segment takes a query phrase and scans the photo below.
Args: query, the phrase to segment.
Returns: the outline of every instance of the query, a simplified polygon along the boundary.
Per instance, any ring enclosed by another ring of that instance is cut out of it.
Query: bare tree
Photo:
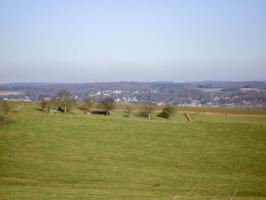
[[[133,110],[132,105],[128,104],[127,104],[125,108],[125,112],[126,112],[128,118],[129,118]]]
[[[176,112],[176,107],[173,105],[167,104],[169,105],[165,105],[165,106],[162,110],[162,116],[167,117],[165,118],[169,118],[173,117]]]
[[[99,107],[104,111],[107,116],[111,114],[111,112],[115,107],[115,102],[113,98],[111,97],[108,97],[101,99],[99,103]]]
[[[155,108],[156,105],[150,102],[145,102],[147,103],[144,103],[142,107],[142,111],[144,115],[148,116],[149,119],[151,119],[151,114]]]
[[[66,112],[71,112],[71,110],[73,106],[76,102],[71,93],[67,90],[63,90],[59,92],[56,97],[57,102],[60,109],[66,114],[68,113]]]
[[[92,105],[93,105],[93,100],[90,96],[86,96],[83,100],[82,109],[83,110],[88,114],[90,113]]]
[[[40,102],[40,104],[42,111],[45,111],[46,108],[48,108],[49,101],[45,99],[41,99]]]
[[[4,121],[6,120],[8,115],[11,110],[11,107],[9,102],[5,100],[0,100],[0,121]]]

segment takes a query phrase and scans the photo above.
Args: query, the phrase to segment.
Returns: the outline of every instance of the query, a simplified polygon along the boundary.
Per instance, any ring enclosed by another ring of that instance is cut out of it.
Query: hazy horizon
[[[35,81],[19,82],[5,82],[1,83],[0,81],[0,85],[19,84],[45,84],[43,85],[50,84],[82,84],[101,83],[169,83],[178,84],[195,83],[234,83],[253,82],[259,82],[263,83],[266,82],[266,80],[256,80],[240,81],[236,81],[230,80],[226,81],[214,80],[208,80],[190,81],[151,81],[136,81],[132,80],[130,81],[126,81],[120,80],[122,81],[99,81],[81,82],[39,82]]]
[[[0,1],[0,83],[39,82],[49,83],[53,82],[60,83],[116,82],[121,81],[134,81],[143,82],[166,81],[181,82],[206,81],[266,81],[266,11],[266,1],[258,0],[210,1],[206,0],[202,1],[190,0],[185,2],[176,0],[156,1],[106,1],[50,1],[18,1]]]

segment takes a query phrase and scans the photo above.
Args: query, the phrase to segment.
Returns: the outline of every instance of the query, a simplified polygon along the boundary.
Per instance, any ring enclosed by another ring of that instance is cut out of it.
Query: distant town
[[[0,84],[0,99],[3,99],[13,101],[37,101],[42,98],[51,98],[61,90],[66,89],[70,91],[73,94],[77,101],[81,101],[84,97],[88,95],[94,98],[96,101],[105,96],[113,97],[117,103],[131,103],[135,104],[142,103],[149,101],[159,105],[170,104],[181,106],[206,107],[236,107],[259,108],[266,108],[266,81],[258,82],[228,82],[204,81],[202,82],[176,83],[174,82],[107,82],[85,83],[31,83],[20,83]]]

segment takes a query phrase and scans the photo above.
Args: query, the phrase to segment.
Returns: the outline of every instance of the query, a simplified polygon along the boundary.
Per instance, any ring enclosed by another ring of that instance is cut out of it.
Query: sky
[[[0,0],[0,83],[21,82],[79,82],[123,81],[173,81],[177,82],[210,80],[229,81],[241,81],[266,80],[266,0],[149,0],[31,0]]]

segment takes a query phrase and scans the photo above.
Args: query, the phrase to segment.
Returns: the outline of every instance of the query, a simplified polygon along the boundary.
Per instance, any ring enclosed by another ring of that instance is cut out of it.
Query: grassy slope
[[[211,119],[212,123],[205,123],[187,124],[181,114],[169,122],[153,115],[153,120],[143,120],[136,117],[129,119],[123,117],[121,113],[114,113],[112,117],[97,116],[93,115],[88,117],[78,115],[70,116],[65,116],[58,114],[41,113],[32,107],[26,107],[9,122],[0,126],[0,199],[21,199],[115,199],[170,199],[229,199],[236,189],[240,188],[234,199],[266,199],[266,121],[260,117],[259,125],[255,123],[256,117],[249,121],[244,117],[239,117],[237,121],[231,120],[230,115],[226,119],[226,123],[218,123],[221,116],[210,116],[192,115],[192,118],[206,122]]]

